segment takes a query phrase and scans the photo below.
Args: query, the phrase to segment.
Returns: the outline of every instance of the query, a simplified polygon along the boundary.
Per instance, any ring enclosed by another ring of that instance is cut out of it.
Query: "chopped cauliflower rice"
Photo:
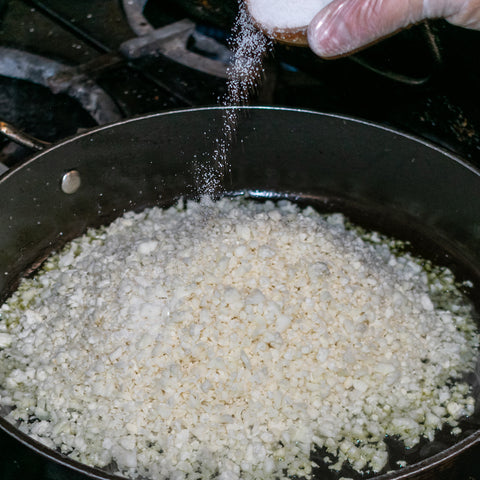
[[[330,468],[339,469],[346,460],[356,470],[382,471],[387,462],[386,436],[397,436],[410,448],[445,424],[457,427],[459,418],[473,414],[474,401],[461,375],[473,368],[478,352],[478,336],[471,309],[456,286],[452,273],[395,250],[395,241],[345,225],[342,214],[322,215],[309,207],[303,210],[288,201],[261,202],[225,198],[214,203],[208,200],[126,214],[107,227],[92,231],[68,244],[63,251],[50,257],[33,278],[23,280],[17,292],[0,308],[0,404],[11,407],[8,420],[39,441],[91,466],[114,466],[116,472],[131,477],[144,476],[151,479],[272,479],[295,475],[309,477],[314,466],[309,453],[317,447],[336,457]]]

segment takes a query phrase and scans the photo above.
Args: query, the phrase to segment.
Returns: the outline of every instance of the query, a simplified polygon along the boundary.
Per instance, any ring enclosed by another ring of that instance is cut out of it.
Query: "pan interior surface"
[[[287,199],[304,206],[310,205],[320,212],[341,212],[357,225],[408,242],[412,253],[452,269],[459,281],[469,280],[473,286],[465,291],[475,307],[477,322],[480,309],[480,261],[477,250],[480,201],[471,194],[480,186],[479,173],[449,155],[401,134],[349,119],[306,112],[276,109],[246,109],[231,156],[231,176],[222,195],[247,196],[256,201]],[[146,117],[81,136],[37,157],[2,181],[0,193],[16,215],[2,213],[8,229],[0,237],[1,254],[0,268],[9,273],[2,283],[3,299],[17,286],[20,277],[35,270],[47,255],[86,230],[109,222],[128,210],[138,210],[154,205],[169,206],[181,197],[198,198],[198,181],[192,173],[192,167],[208,150],[221,125],[222,109],[207,109]],[[346,467],[336,474],[323,463],[315,473],[315,478],[412,478],[422,472],[427,474],[440,462],[445,469],[455,460],[455,456],[469,445],[479,442],[478,375],[469,378],[477,401],[477,412],[462,423],[462,434],[453,437],[448,429],[441,430],[433,442],[423,442],[407,451],[394,438],[389,441],[390,462],[386,469],[398,469],[394,462],[407,458],[410,466],[393,473],[361,475]],[[112,470],[91,469],[43,447],[0,419],[0,427],[41,454],[94,478],[115,478]],[[74,168],[81,172],[83,188],[76,195],[66,196],[57,188],[59,175]],[[23,189],[24,201],[19,200],[18,186],[21,181],[28,186]],[[157,131],[167,132],[162,138],[158,139]],[[184,133],[178,134],[180,124]],[[204,125],[211,125],[206,133]],[[317,452],[320,459],[325,453]]]

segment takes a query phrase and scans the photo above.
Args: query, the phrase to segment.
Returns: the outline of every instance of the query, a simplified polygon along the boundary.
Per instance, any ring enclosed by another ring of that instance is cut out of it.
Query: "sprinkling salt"
[[[216,140],[213,155],[213,162],[199,167],[197,173],[197,182],[200,187],[200,193],[212,196],[222,190],[223,177],[230,171],[228,156],[231,143],[234,136],[238,119],[238,111],[234,108],[227,108],[248,104],[251,94],[257,86],[263,70],[263,60],[271,45],[271,41],[254,26],[243,2],[240,1],[238,14],[233,28],[230,46],[233,52],[233,63],[228,69],[227,93],[218,101],[222,106],[227,107],[223,116],[223,127],[220,135]]]

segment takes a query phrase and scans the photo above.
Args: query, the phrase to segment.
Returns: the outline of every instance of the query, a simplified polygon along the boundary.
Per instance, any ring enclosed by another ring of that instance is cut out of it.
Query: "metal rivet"
[[[64,193],[69,194],[73,194],[78,190],[81,185],[81,180],[80,173],[76,170],[71,170],[63,175],[61,182],[61,188]]]

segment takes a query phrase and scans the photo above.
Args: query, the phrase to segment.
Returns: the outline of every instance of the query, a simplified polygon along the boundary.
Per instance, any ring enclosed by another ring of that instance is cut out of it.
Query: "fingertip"
[[[310,48],[316,55],[326,58],[343,55],[356,48],[350,33],[348,27],[343,18],[334,11],[327,7],[317,14],[309,25],[307,32],[307,37]]]
[[[409,0],[409,2],[403,2],[396,0],[335,0],[314,17],[309,26],[307,36],[310,48],[318,55],[322,57],[332,57],[345,55],[366,46],[407,26],[418,21],[423,18],[422,0]]]
[[[329,57],[328,52],[325,48],[324,42],[322,39],[323,35],[321,34],[321,30],[318,26],[318,22],[314,20],[309,25],[307,31],[307,38],[310,49],[318,56],[323,57]]]

